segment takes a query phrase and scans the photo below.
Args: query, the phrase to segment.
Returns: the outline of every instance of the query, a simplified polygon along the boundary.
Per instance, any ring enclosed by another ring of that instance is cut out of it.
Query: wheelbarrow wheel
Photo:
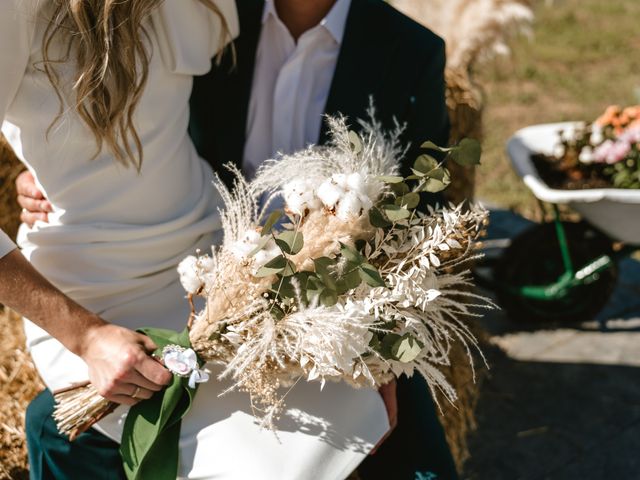
[[[615,287],[618,274],[617,266],[614,261],[610,267],[603,271],[590,283],[571,287],[563,298],[550,300],[532,299],[516,292],[519,287],[528,286],[541,286],[553,284],[565,270],[554,223],[547,223],[534,227],[515,238],[495,267],[494,278],[498,286],[498,302],[506,311],[512,320],[528,322],[550,321],[555,322],[574,322],[591,320],[599,313],[607,302]],[[612,253],[612,244],[609,238],[584,222],[577,223],[563,222],[571,259],[576,270],[581,268],[601,255]]]

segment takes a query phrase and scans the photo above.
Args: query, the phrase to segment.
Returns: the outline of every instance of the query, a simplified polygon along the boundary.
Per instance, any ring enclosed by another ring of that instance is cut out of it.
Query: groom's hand
[[[164,366],[149,356],[157,347],[149,337],[119,326],[109,324],[105,324],[94,328],[87,333],[83,349],[80,355],[89,367],[89,379],[100,395],[109,400],[120,404],[133,405],[141,400],[150,398],[155,392],[160,390],[171,381],[172,375]]]
[[[29,171],[26,170],[16,177],[16,187],[18,196],[17,201],[22,209],[20,220],[31,228],[37,220],[48,222],[48,214],[53,211],[51,203],[47,200],[42,192],[38,189],[33,176]]]

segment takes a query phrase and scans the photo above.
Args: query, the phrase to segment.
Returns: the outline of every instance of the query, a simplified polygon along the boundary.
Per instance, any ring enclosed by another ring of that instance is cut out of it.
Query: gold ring
[[[136,388],[134,392],[131,396],[131,398],[136,399],[137,399],[137,396],[140,391],[140,386],[136,386]]]

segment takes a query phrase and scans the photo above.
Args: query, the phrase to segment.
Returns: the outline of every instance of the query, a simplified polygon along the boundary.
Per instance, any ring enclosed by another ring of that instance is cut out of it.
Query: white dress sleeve
[[[37,0],[1,0],[0,5],[0,125],[19,88],[29,63],[31,48],[37,19],[36,14],[37,8],[35,4]]]
[[[35,27],[36,19],[35,14],[36,8],[34,0],[1,0],[0,5],[0,125],[4,119],[6,114],[18,90],[28,66]],[[16,248],[14,244],[6,234],[0,230],[0,259]]]

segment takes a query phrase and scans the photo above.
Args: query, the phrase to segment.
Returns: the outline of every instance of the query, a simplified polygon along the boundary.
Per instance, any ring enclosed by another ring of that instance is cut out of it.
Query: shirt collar
[[[319,25],[325,28],[332,36],[337,43],[341,45],[343,38],[347,19],[351,3],[351,0],[337,0],[327,15],[320,21]],[[263,12],[262,23],[264,24],[270,16],[279,21],[280,20],[275,7],[274,0],[266,0]]]

